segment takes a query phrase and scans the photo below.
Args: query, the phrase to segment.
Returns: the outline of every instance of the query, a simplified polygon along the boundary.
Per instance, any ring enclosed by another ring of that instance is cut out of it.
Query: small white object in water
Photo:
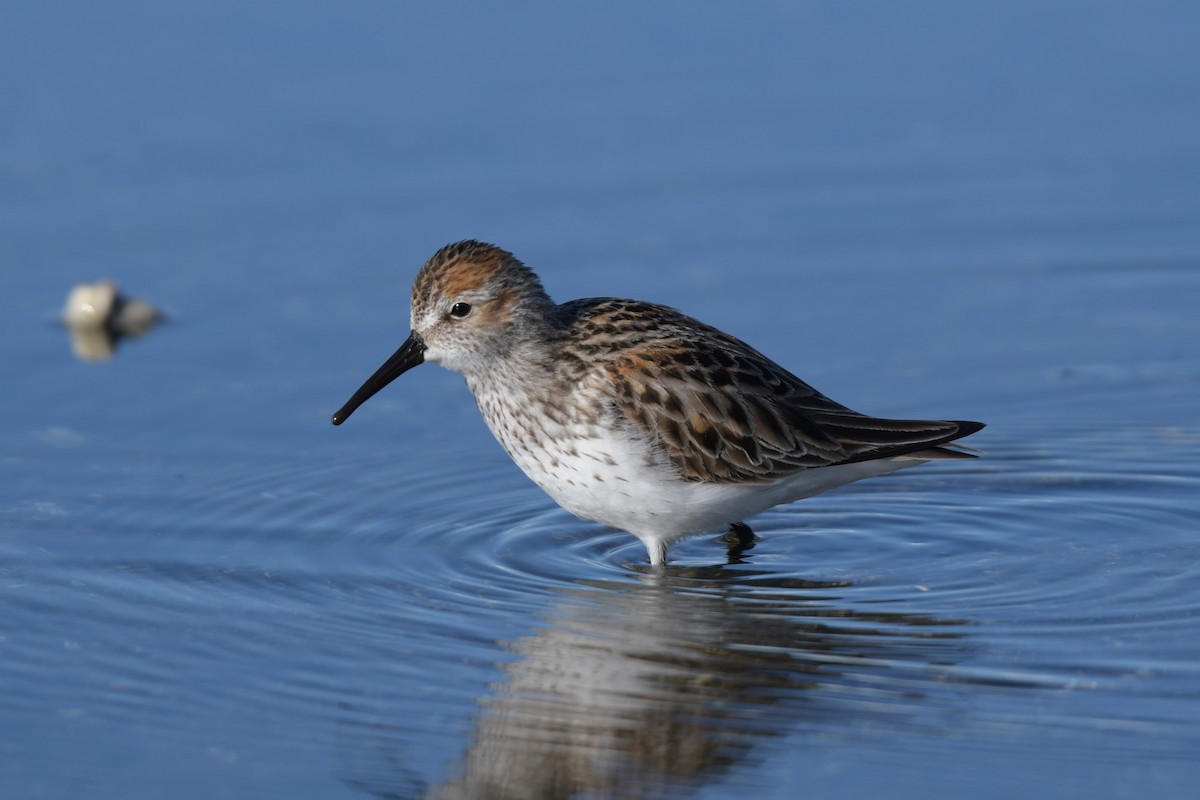
[[[117,301],[118,293],[116,284],[112,281],[107,280],[92,284],[81,284],[75,287],[69,295],[63,313],[63,320],[69,327],[107,327]]]
[[[70,292],[61,318],[71,333],[73,352],[82,360],[105,360],[113,355],[116,342],[122,337],[137,337],[149,330],[163,315],[148,303],[121,295],[115,282],[107,280],[91,284],[80,284]]]

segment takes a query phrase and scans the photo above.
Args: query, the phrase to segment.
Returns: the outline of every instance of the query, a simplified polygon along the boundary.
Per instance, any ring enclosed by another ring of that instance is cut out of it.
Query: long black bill
[[[332,423],[340,426],[360,405],[406,371],[424,362],[425,343],[414,331],[400,347],[353,395],[332,417]]]

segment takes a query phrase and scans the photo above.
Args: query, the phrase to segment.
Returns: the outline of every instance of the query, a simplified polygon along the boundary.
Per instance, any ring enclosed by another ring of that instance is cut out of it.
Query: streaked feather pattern
[[[584,363],[603,370],[611,384],[613,405],[633,425],[654,432],[657,443],[687,481],[718,483],[770,482],[801,470],[903,455],[935,448],[984,427],[975,422],[884,419],[863,415],[831,400],[742,341],[671,308],[645,302],[608,298],[591,298],[566,303],[558,308],[568,332],[563,343]]]

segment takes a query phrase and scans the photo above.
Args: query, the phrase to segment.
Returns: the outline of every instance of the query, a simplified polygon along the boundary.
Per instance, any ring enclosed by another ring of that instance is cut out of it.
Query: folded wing
[[[978,422],[882,419],[863,415],[835,402],[739,340],[667,308],[628,301],[609,300],[616,307],[593,306],[586,311],[593,322],[606,324],[605,340],[614,344],[604,366],[616,409],[632,423],[654,433],[658,447],[677,466],[684,479],[701,482],[765,482],[805,469],[907,455],[923,458],[970,457],[963,453],[938,447],[983,428]],[[624,317],[657,320],[655,325],[626,338],[611,336]]]

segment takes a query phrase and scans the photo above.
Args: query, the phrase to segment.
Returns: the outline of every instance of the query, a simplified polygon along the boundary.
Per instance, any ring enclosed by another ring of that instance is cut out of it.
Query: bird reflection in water
[[[836,592],[850,584],[805,582],[742,569],[674,569],[631,582],[596,582],[566,591],[537,631],[504,646],[517,655],[481,702],[464,755],[448,767],[449,778],[439,786],[420,786],[400,753],[374,754],[387,764],[367,768],[361,748],[339,772],[344,781],[378,797],[427,797],[442,800],[546,800],[553,798],[647,798],[685,795],[736,767],[763,741],[792,732],[798,725],[891,725],[907,729],[930,722],[930,707],[944,701],[943,666],[961,660],[967,648],[961,633],[949,630],[965,621],[837,607]],[[359,744],[396,738],[358,729]]]

